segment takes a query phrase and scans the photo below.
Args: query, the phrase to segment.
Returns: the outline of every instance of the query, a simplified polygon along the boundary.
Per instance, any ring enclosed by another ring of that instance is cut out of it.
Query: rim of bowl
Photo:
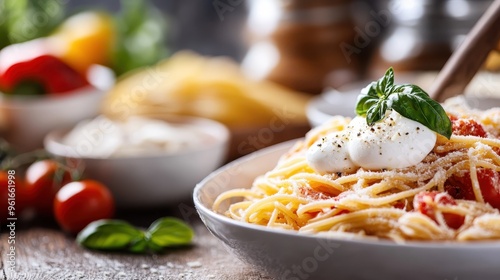
[[[300,238],[313,239],[323,239],[334,240],[338,242],[363,244],[369,246],[400,247],[422,249],[449,249],[453,250],[470,249],[492,249],[496,250],[500,249],[500,241],[494,241],[490,240],[482,241],[456,242],[458,241],[407,241],[404,243],[397,243],[393,241],[381,239],[376,240],[367,238],[355,238],[351,239],[347,238],[331,237],[306,233],[300,233],[296,231],[281,229],[276,229],[268,228],[264,226],[247,223],[232,219],[221,214],[217,213],[203,203],[200,198],[202,191],[212,179],[231,169],[235,166],[250,161],[255,160],[266,154],[273,153],[286,147],[290,148],[298,139],[294,139],[268,147],[242,157],[224,165],[211,173],[195,186],[193,193],[193,200],[196,208],[200,216],[205,215],[217,220],[225,224],[228,223],[243,229]]]
[[[155,119],[168,122],[173,120],[173,123],[183,124],[192,124],[199,128],[203,133],[207,134],[214,139],[207,144],[176,151],[168,151],[156,154],[146,155],[133,155],[102,157],[92,157],[79,155],[75,148],[64,144],[60,142],[61,138],[75,126],[56,129],[48,133],[44,139],[44,147],[49,153],[57,156],[74,158],[92,160],[119,160],[142,159],[173,157],[197,153],[201,151],[209,150],[215,147],[225,146],[226,154],[230,138],[230,131],[225,125],[212,119],[188,116],[172,115],[165,115],[160,117],[154,117],[140,116],[147,118]]]

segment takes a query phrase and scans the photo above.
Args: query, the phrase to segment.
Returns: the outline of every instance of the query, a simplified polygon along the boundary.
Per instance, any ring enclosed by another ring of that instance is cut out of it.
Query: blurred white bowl
[[[189,198],[195,185],[224,162],[229,144],[230,132],[223,124],[212,120],[200,118],[177,116],[169,116],[160,118],[170,123],[195,125],[201,132],[212,139],[203,145],[176,152],[168,152],[151,156],[134,156],[130,155],[105,158],[98,158],[80,157],[74,148],[62,144],[61,140],[69,130],[65,129],[56,130],[48,134],[44,142],[46,150],[51,154],[57,157],[69,158],[82,164],[85,177],[97,180],[109,187],[113,194],[118,207],[126,208],[131,207],[142,207],[163,206]]]
[[[98,65],[94,65],[89,68],[88,74],[89,86],[82,88],[60,95],[24,96],[7,95],[0,92],[0,136],[7,140],[11,146],[19,152],[25,152],[43,147],[43,140],[47,133],[57,128],[71,126],[84,119],[90,118],[95,116],[99,113],[102,100],[106,91],[113,86],[115,79],[113,71],[106,67]]]
[[[92,86],[89,86],[63,96],[9,96],[5,94],[0,94],[0,136],[5,138],[12,146],[16,150],[23,152],[43,147],[43,139],[47,133],[56,128],[61,127],[67,127],[75,124],[79,121],[86,118],[92,117],[98,114],[100,103],[104,95],[103,91]]]
[[[326,91],[320,95],[313,98],[307,105],[306,112],[310,125],[313,127],[317,126],[325,122],[333,116],[336,115],[351,117],[355,117],[355,106],[357,98],[360,92],[360,88],[355,88],[351,90],[339,91],[332,89]]]

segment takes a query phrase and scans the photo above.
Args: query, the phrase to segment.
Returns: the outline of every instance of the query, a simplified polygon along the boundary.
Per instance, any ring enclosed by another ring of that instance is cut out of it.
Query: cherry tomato
[[[26,171],[25,178],[27,191],[34,199],[36,209],[43,215],[50,216],[53,214],[53,210],[54,198],[59,189],[65,184],[71,182],[71,176],[69,172],[61,167],[59,163],[53,160],[47,159],[45,160],[38,161],[30,165]]]
[[[54,202],[54,212],[56,220],[61,227],[66,231],[72,233],[77,233],[90,223],[96,220],[112,218],[115,209],[114,200],[111,193],[105,185],[93,180],[83,180],[69,183],[63,186],[56,195]]]
[[[491,206],[500,210],[500,173],[490,169],[482,169],[477,169],[477,176],[480,189],[485,202],[490,204]],[[473,191],[472,182],[470,178],[470,172],[465,172],[463,176],[455,175],[449,178],[446,183],[445,186],[446,191],[453,197],[458,199],[477,200]]]
[[[436,215],[435,211],[438,204],[447,205],[456,205],[455,201],[448,193],[444,192],[431,191],[429,192],[423,192],[416,195],[413,202],[414,209],[427,216],[436,222]],[[463,225],[465,217],[463,216],[452,213],[443,213],[443,217],[447,226],[454,229],[458,229]]]

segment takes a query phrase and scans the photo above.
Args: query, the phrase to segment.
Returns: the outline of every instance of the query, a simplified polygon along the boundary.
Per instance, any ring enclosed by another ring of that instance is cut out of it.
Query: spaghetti
[[[279,161],[274,169],[255,179],[250,189],[233,189],[219,195],[213,205],[213,209],[233,219],[253,224],[317,234],[346,237],[375,237],[402,242],[406,240],[456,240],[460,241],[492,239],[500,239],[500,180],[500,151],[500,109],[492,109],[482,112],[470,109],[454,98],[443,105],[453,121],[453,134],[450,139],[439,135],[431,152],[418,164],[404,168],[385,170],[369,170],[358,168],[352,172],[318,173],[308,163],[306,156],[308,149],[319,139],[331,133],[345,130],[351,119],[337,116],[321,126],[311,130],[304,139],[297,142]]]

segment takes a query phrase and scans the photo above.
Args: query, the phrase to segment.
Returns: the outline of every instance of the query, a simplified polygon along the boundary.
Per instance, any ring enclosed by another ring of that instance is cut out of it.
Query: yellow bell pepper
[[[109,66],[116,37],[115,27],[111,16],[103,12],[86,11],[70,17],[65,21],[61,25],[48,39],[54,51],[54,54],[76,70],[82,74],[86,74],[89,67],[94,64]]]

